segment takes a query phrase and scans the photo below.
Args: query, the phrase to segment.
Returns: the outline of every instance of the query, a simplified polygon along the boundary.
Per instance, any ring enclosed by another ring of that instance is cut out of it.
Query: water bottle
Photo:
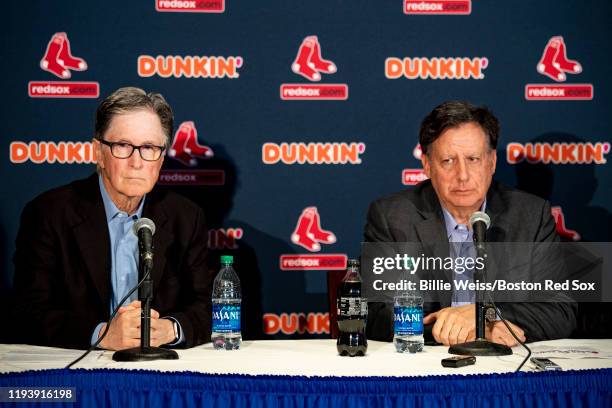
[[[367,341],[365,332],[367,312],[367,300],[361,297],[361,286],[362,282],[359,272],[359,261],[352,259],[348,261],[348,266],[346,274],[338,288],[337,299],[337,320],[340,333],[337,342],[337,349],[339,354],[343,356],[364,356],[367,350]]]
[[[423,301],[422,297],[418,295],[403,294],[394,298],[394,342],[397,352],[403,353],[407,352],[414,353],[422,351],[424,343],[423,330]]]
[[[219,349],[232,350],[239,349],[242,341],[241,332],[241,292],[240,281],[232,266],[233,262],[233,256],[225,255],[221,257],[221,268],[214,281],[212,297],[212,330],[211,339],[213,343],[214,349],[221,350]]]

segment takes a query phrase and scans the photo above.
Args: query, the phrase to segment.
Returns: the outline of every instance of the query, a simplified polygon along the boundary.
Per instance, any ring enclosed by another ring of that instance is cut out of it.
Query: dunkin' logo
[[[567,75],[575,75],[582,72],[582,67],[579,62],[568,58],[566,45],[562,36],[555,36],[550,38],[536,67],[537,72],[559,83],[567,81]],[[525,88],[525,98],[528,100],[592,100],[594,92],[592,84],[527,84]]]
[[[151,77],[156,75],[163,78],[214,78],[237,79],[239,76],[238,69],[242,67],[243,63],[243,58],[239,56],[231,56],[227,57],[217,56],[163,56],[159,55],[155,57],[148,55],[140,55],[137,61],[137,69],[139,77]]]
[[[291,70],[296,74],[301,76],[311,82],[319,82],[322,78],[322,74],[333,74],[337,72],[337,68],[333,61],[322,58],[321,46],[317,36],[312,35],[306,37],[302,42],[299,48],[295,59],[291,66]],[[284,100],[344,100],[348,99],[348,85],[344,84],[282,84],[280,88],[280,98]]]
[[[551,208],[551,212],[556,224],[556,231],[560,237],[568,240],[575,241],[579,241],[581,237],[579,233],[566,227],[565,222],[565,218],[561,206],[556,206]]]
[[[218,229],[213,229],[209,230],[208,237],[208,249],[237,249],[238,247],[237,240],[242,239],[244,233],[242,228],[229,228],[225,229],[222,228]]]
[[[298,164],[361,164],[362,161],[360,155],[364,153],[366,148],[365,143],[358,142],[344,143],[337,143],[332,143],[264,143],[262,147],[262,159],[263,163],[272,165],[280,162],[287,165]]]
[[[489,63],[487,57],[476,57],[472,58],[462,57],[436,57],[432,58],[418,57],[406,57],[402,59],[395,57],[388,57],[385,62],[385,76],[389,79],[397,79],[403,77],[410,80],[421,79],[482,79],[485,77],[484,72]]]
[[[404,14],[424,15],[437,14],[443,15],[447,14],[464,15],[469,15],[471,12],[471,0],[404,0]]]
[[[79,164],[88,164],[96,162],[92,142],[31,142],[13,141],[9,147],[9,156],[11,163],[17,164],[21,164],[29,161],[35,164],[51,163],[70,164],[76,163]]]
[[[85,71],[88,67],[86,61],[82,58],[72,56],[71,45],[66,32],[58,32],[53,35],[47,45],[46,50],[40,62],[41,69],[61,79],[69,79],[72,75],[72,71]],[[99,97],[99,82],[82,82],[30,81],[28,84],[28,96],[35,98],[95,98]]]
[[[225,0],[156,0],[155,9],[159,12],[185,12],[208,13],[221,13],[225,11]]]
[[[282,313],[280,314],[268,313],[263,314],[264,333],[268,335],[273,335],[280,332],[288,335],[297,333],[302,334],[306,333],[311,334],[330,334],[330,326],[329,313]]]
[[[507,146],[507,161],[511,164],[516,164],[525,160],[530,163],[577,164],[605,164],[607,161],[605,156],[610,152],[610,142],[582,143],[538,143],[509,143]]]

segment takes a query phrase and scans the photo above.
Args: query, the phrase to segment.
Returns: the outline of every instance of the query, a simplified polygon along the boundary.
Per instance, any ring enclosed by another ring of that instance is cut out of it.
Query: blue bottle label
[[[225,333],[240,332],[241,328],[241,305],[213,304],[212,323],[212,332]]]
[[[394,330],[396,336],[417,335],[423,335],[423,311],[421,307],[395,306],[394,309]]]

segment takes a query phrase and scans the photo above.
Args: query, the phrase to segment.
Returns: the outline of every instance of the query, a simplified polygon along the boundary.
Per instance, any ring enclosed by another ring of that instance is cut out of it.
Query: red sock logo
[[[53,35],[47,46],[45,54],[40,62],[40,65],[42,69],[51,73],[62,79],[67,79],[71,77],[69,69],[82,71],[87,69],[87,64],[83,59],[75,57],[71,54],[70,43],[66,33],[61,32]]]
[[[185,150],[185,146],[189,137],[190,127],[184,121],[179,127],[175,134],[172,144],[168,152],[168,156],[178,161],[187,166],[192,167],[197,166],[197,160],[189,155]]]
[[[321,73],[330,74],[335,73],[337,69],[336,65],[331,61],[322,58],[320,45],[316,36],[308,36],[303,41],[299,49],[295,60],[292,65],[292,70],[293,72],[306,78],[311,81],[317,82],[321,80]]]
[[[313,50],[310,56],[309,66],[315,69],[320,72],[328,74],[332,74],[337,71],[337,67],[332,61],[326,60],[322,58],[321,53],[320,45],[316,36],[310,36],[309,39],[314,42]]]
[[[211,158],[214,154],[211,148],[199,144],[197,138],[197,131],[193,121],[187,121],[182,123],[181,123],[177,131],[176,131],[172,145],[168,152],[168,156],[176,160],[189,167],[195,167],[197,163],[196,157],[205,158]]]
[[[316,207],[306,207],[299,218],[295,229],[291,236],[291,241],[295,244],[303,247],[312,252],[316,252],[320,251],[321,247],[320,243],[331,244],[336,242],[336,236],[330,231],[322,230],[320,223],[320,217]]]
[[[582,69],[581,65],[576,61],[567,58],[566,47],[563,38],[560,36],[555,36],[550,39],[537,66],[537,71],[542,74],[547,76],[557,82],[564,82],[566,79],[566,73],[575,74],[580,73]]]
[[[206,146],[200,145],[198,142],[197,131],[193,122],[191,121],[189,122],[185,122],[182,124],[190,128],[184,148],[186,153],[192,156],[203,158],[209,158],[214,155],[212,149]]]
[[[568,229],[565,224],[564,215],[560,206],[550,208],[551,212],[555,221],[556,225],[556,230],[560,237],[568,239],[574,241],[580,240],[580,234],[576,231]]]
[[[560,41],[559,48],[555,61],[556,67],[568,73],[577,74],[582,72],[582,67],[577,61],[573,60],[568,60],[566,52],[566,46],[562,37],[561,36],[557,37],[553,37]]]
[[[87,69],[87,63],[83,59],[72,56],[70,47],[70,43],[66,33],[62,33],[56,34],[64,39],[63,45],[60,51],[58,62],[63,66],[72,70],[82,71]]]

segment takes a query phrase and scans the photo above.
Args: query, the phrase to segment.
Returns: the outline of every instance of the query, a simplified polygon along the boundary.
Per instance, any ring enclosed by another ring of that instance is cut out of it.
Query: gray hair
[[[165,147],[169,148],[173,129],[173,113],[170,106],[162,95],[158,93],[147,93],[142,89],[134,87],[124,87],[116,90],[102,101],[98,107],[96,112],[95,131],[94,138],[101,140],[108,129],[114,116],[130,112],[146,109],[153,111],[159,117],[166,138]]]

